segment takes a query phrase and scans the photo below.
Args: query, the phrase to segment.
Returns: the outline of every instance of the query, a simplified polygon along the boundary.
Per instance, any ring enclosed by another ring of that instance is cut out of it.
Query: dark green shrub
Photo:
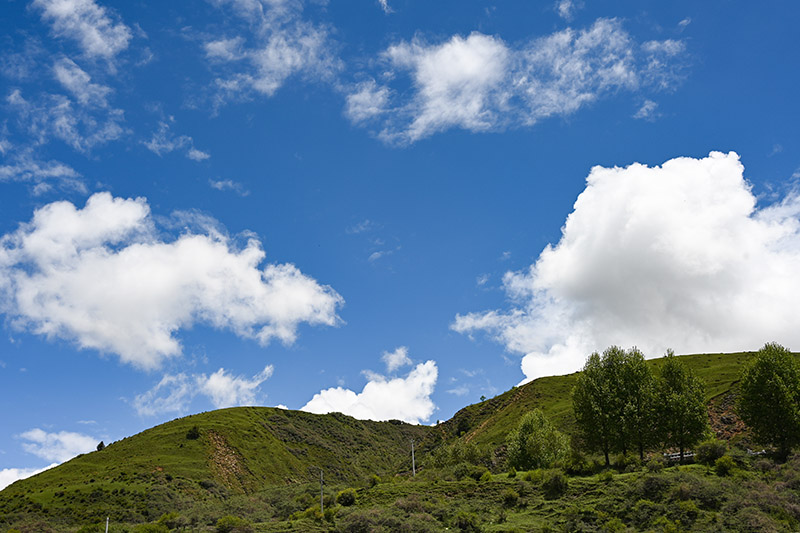
[[[158,523],[162,524],[171,530],[177,528],[182,522],[178,513],[176,512],[170,512],[166,513],[159,518]]]
[[[511,467],[507,475],[508,478],[512,479],[516,477],[517,473],[515,468]]]
[[[346,507],[354,505],[356,501],[356,490],[352,488],[348,488],[341,491],[337,494],[336,500],[338,504]]]
[[[374,487],[382,482],[380,477],[378,475],[374,474],[369,478],[369,485],[370,487]]]
[[[735,461],[728,455],[723,455],[714,462],[715,467],[715,471],[718,476],[726,476],[730,474],[736,465]]]
[[[561,470],[550,470],[545,475],[542,483],[542,487],[546,499],[556,499],[564,495],[568,489],[568,478]]]
[[[656,473],[661,472],[666,465],[666,461],[663,456],[659,454],[655,454],[650,458],[646,464],[647,470],[652,473]]]
[[[200,436],[200,432],[197,424],[190,429],[188,430],[186,435],[186,439],[191,440],[195,440],[199,438]]]
[[[695,454],[695,458],[697,462],[710,466],[714,464],[716,460],[723,456],[727,451],[727,444],[723,441],[711,438],[702,442],[696,447]]]
[[[455,517],[452,524],[461,531],[468,532],[473,532],[477,533],[481,531],[479,524],[479,517],[475,514],[464,511],[460,511]]]
[[[503,492],[502,497],[503,505],[506,507],[513,507],[517,505],[519,501],[520,496],[518,492],[510,488],[508,488]]]

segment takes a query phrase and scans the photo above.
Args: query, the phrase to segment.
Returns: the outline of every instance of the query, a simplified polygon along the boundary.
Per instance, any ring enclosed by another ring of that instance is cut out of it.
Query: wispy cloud
[[[64,431],[51,433],[38,428],[35,428],[20,434],[19,438],[25,441],[22,445],[23,449],[27,452],[49,461],[54,461],[60,463],[70,459],[81,453],[86,453],[94,450],[99,441],[95,438],[84,434]]]
[[[241,183],[228,179],[226,180],[209,180],[209,185],[213,188],[220,191],[224,191],[228,190],[232,191],[241,196],[248,196],[249,192]]]
[[[41,12],[42,19],[50,24],[55,35],[75,41],[87,57],[113,60],[117,54],[126,49],[132,37],[132,32],[113,11],[99,5],[92,0],[34,0],[31,4]]]
[[[377,128],[379,137],[390,143],[407,144],[451,128],[460,128],[475,132],[530,126],[547,117],[568,115],[608,94],[620,91],[662,90],[673,86],[681,80],[680,58],[686,48],[680,40],[649,41],[641,45],[637,44],[617,19],[600,19],[584,30],[566,29],[512,48],[499,37],[475,32],[465,37],[457,35],[442,43],[428,43],[419,38],[389,46],[381,57],[382,76],[355,84],[348,93],[345,114],[355,123]],[[404,73],[410,77],[412,90],[395,90],[391,87],[404,82]]]
[[[199,162],[210,158],[209,154],[195,148],[192,137],[185,135],[174,135],[171,130],[171,123],[175,122],[171,116],[167,119],[159,122],[158,129],[154,131],[150,139],[141,143],[148,149],[159,156],[170,153],[177,150],[183,151],[186,157]]]
[[[328,80],[341,68],[339,60],[332,54],[333,47],[327,27],[303,20],[303,2],[292,0],[277,2],[253,2],[249,0],[212,0],[213,5],[230,10],[247,26],[237,29],[236,37],[223,37],[207,40],[204,45],[206,57],[210,63],[220,74],[215,81],[218,105],[232,99],[248,97],[254,93],[270,97],[292,76],[300,76],[314,80]]]
[[[135,397],[132,403],[139,416],[152,416],[170,413],[179,414],[186,414],[193,399],[199,395],[205,396],[216,408],[220,408],[255,404],[257,393],[260,387],[273,373],[273,365],[267,365],[262,371],[250,378],[232,375],[222,368],[210,375],[202,374],[187,375],[183,373],[175,375],[164,375],[157,385],[148,391]]]

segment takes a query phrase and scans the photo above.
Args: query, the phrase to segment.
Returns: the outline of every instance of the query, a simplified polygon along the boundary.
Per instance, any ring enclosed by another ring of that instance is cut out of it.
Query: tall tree
[[[756,355],[743,369],[740,380],[740,395],[738,405],[739,415],[746,424],[751,427],[757,440],[775,445],[781,458],[785,460],[792,448],[800,443],[800,370],[796,361],[789,350],[776,343],[768,343],[758,351]]]
[[[621,413],[618,390],[624,353],[622,349],[613,346],[605,350],[602,357],[596,352],[590,355],[577,379],[572,395],[574,412],[578,426],[588,447],[599,450],[604,454],[606,467],[610,465],[609,454],[619,442]]]
[[[640,460],[644,460],[644,452],[656,441],[655,392],[655,382],[651,369],[647,364],[642,353],[635,347],[626,352],[622,372],[623,385],[621,389],[622,415],[622,430],[625,436],[624,441],[629,442],[637,448]]]
[[[685,450],[703,439],[709,428],[704,386],[703,382],[675,356],[672,351],[668,350],[658,381],[657,408],[660,433],[666,445],[679,448],[681,462],[683,462]]]

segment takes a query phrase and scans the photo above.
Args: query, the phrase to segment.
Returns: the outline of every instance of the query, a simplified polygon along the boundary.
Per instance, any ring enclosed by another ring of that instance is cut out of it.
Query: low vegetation
[[[323,416],[266,408],[234,408],[185,417],[108,445],[54,469],[16,483],[0,492],[0,531],[39,532],[102,532],[110,516],[110,532],[410,531],[792,531],[800,528],[800,456],[790,455],[798,440],[746,418],[749,411],[765,413],[758,401],[775,402],[790,423],[798,410],[795,356],[777,345],[768,345],[756,354],[698,355],[647,361],[636,351],[613,348],[592,356],[582,374],[541,379],[463,409],[450,420],[435,426],[414,426],[398,422],[367,422],[336,414]],[[604,390],[609,412],[602,438],[592,434],[604,426],[582,422],[581,394],[592,400],[595,390]],[[702,406],[700,424],[671,425],[673,419],[696,420],[698,397]],[[748,393],[748,382],[760,383],[755,391],[780,384],[766,396]],[[688,465],[662,455],[683,447]],[[411,473],[410,439],[416,441],[417,474]],[[323,466],[325,483],[320,494],[319,467]],[[694,427],[684,437],[674,427]],[[752,431],[738,418],[741,411]]]

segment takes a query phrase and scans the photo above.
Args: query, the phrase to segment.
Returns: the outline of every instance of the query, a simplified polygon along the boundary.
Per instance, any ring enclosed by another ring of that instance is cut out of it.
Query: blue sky
[[[0,312],[4,318],[0,340],[0,484],[177,416],[232,405],[266,405],[424,423],[447,419],[460,408],[526,380],[578,370],[588,354],[613,344],[638,346],[651,358],[671,347],[678,353],[756,349],[768,341],[800,346],[794,305],[800,295],[800,203],[797,192],[800,164],[796,6],[787,2],[475,2],[224,0],[171,3],[82,0],[11,0],[2,5],[0,76]]]

